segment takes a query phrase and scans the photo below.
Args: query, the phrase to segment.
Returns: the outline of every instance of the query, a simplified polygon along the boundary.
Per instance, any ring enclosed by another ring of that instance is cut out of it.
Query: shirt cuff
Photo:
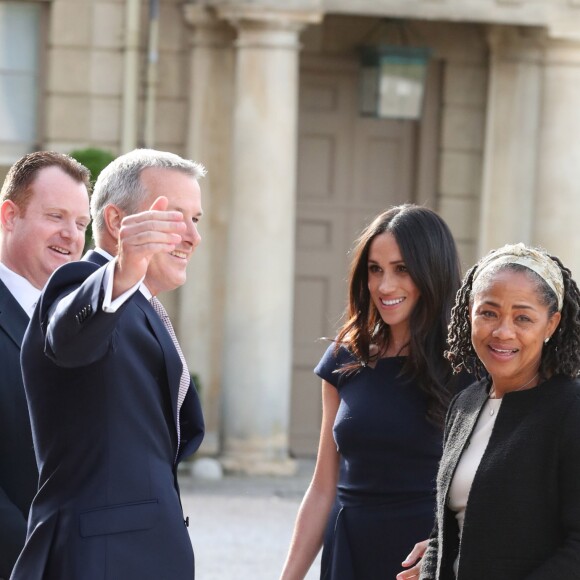
[[[144,279],[144,277],[136,284],[134,286],[112,301],[112,295],[114,276],[114,271],[117,261],[116,258],[109,262],[105,270],[103,281],[103,285],[105,289],[105,294],[102,307],[104,312],[113,313],[117,311],[139,288]]]

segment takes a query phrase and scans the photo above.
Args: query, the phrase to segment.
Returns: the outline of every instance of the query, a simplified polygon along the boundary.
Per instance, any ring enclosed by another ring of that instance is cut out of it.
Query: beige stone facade
[[[440,212],[454,231],[465,268],[491,247],[516,241],[540,244],[562,257],[575,273],[580,272],[580,237],[576,235],[580,196],[580,0],[284,0],[206,1],[160,0],[158,18],[151,18],[146,0],[30,0],[40,11],[41,45],[37,75],[37,147],[66,151],[91,145],[119,153],[136,146],[153,146],[203,161],[210,171],[203,184],[205,213],[202,246],[194,258],[188,284],[167,300],[191,368],[199,375],[208,428],[204,452],[220,456],[227,467],[238,470],[285,472],[292,468],[291,454],[314,454],[320,417],[319,385],[310,370],[325,347],[317,338],[333,334],[344,303],[347,252],[356,233],[378,209],[403,201],[426,203]],[[372,43],[428,47],[431,54],[423,114],[419,122],[361,119],[357,105],[360,45]],[[9,164],[12,144],[0,129],[0,144],[4,166]]]

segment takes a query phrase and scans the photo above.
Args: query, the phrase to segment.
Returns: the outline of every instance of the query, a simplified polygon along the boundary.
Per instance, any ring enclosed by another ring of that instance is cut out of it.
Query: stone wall
[[[56,0],[50,5],[48,43],[46,57],[47,75],[44,111],[45,125],[42,139],[44,148],[67,151],[90,144],[118,153],[121,104],[120,98],[123,72],[122,46],[123,41],[124,3],[119,1],[99,2],[78,2],[74,0]]]
[[[115,153],[121,153],[122,109],[125,69],[126,33],[126,4],[124,0],[98,0],[90,2],[79,2],[75,0],[55,0],[50,4],[48,42],[46,57],[47,73],[44,112],[45,124],[42,137],[43,147],[64,151],[89,145],[105,148]],[[188,88],[188,68],[187,33],[182,11],[182,2],[178,0],[161,0],[157,75],[154,84],[156,95],[154,113],[154,146],[184,155],[187,136]],[[147,85],[147,54],[149,33],[148,2],[143,0],[141,4],[139,43],[140,54],[138,76],[137,145],[144,146],[145,104]]]

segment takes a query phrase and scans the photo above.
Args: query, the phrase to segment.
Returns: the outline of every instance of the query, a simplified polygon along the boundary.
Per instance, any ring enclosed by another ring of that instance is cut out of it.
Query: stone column
[[[578,234],[580,210],[580,114],[580,37],[573,40],[549,39],[546,44],[543,77],[543,101],[537,164],[536,212],[533,233],[534,242],[545,247],[552,253],[558,255],[571,270],[576,280],[580,280],[580,238]]]
[[[232,194],[230,210],[228,255],[224,266],[227,278],[225,304],[225,335],[223,365],[223,464],[226,469],[251,473],[289,473],[295,468],[288,455],[289,407],[291,381],[293,300],[294,296],[294,238],[295,218],[299,31],[305,23],[319,20],[317,16],[232,8],[222,10],[221,15],[234,23],[238,30],[233,135]]]
[[[217,455],[220,449],[219,434],[220,428],[223,327],[226,245],[231,175],[231,133],[234,81],[234,29],[226,23],[216,18],[210,10],[198,5],[188,4],[184,6],[184,19],[191,27],[189,69],[189,102],[186,149],[186,156],[204,164],[209,172],[201,182],[203,217],[199,227],[203,242],[194,255],[189,270],[187,283],[180,289],[178,296],[178,334],[191,371],[197,375],[206,424],[206,433],[201,452]]]
[[[488,34],[490,49],[487,119],[480,221],[479,255],[507,243],[522,241],[529,244],[532,240],[536,179],[535,169],[538,158],[539,127],[542,95],[543,55],[543,36],[534,30],[503,27],[493,27]]]

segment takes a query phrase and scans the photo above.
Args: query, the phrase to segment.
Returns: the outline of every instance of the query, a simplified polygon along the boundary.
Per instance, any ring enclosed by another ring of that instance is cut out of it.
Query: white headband
[[[558,311],[562,311],[564,296],[564,284],[561,271],[556,262],[546,254],[535,249],[527,247],[522,243],[506,245],[491,253],[484,257],[479,264],[473,278],[473,282],[489,267],[493,265],[494,267],[505,264],[519,264],[531,270],[540,276],[552,290],[557,297]]]

